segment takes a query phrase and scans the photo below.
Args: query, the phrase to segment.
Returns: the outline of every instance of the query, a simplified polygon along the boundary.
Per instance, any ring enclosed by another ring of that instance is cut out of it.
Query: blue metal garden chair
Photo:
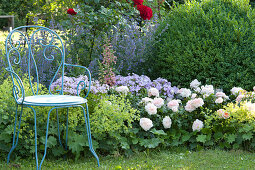
[[[10,74],[13,84],[13,95],[17,105],[16,108],[14,132],[12,147],[7,158],[7,163],[9,163],[10,157],[12,152],[18,144],[19,132],[22,116],[23,108],[26,107],[31,109],[34,114],[35,144],[35,151],[36,165],[37,169],[41,169],[44,160],[46,155],[47,147],[47,142],[50,116],[52,111],[56,110],[58,126],[58,133],[59,141],[61,145],[59,125],[58,114],[58,108],[67,108],[66,140],[66,146],[67,148],[68,125],[68,108],[73,107],[79,107],[83,112],[90,150],[96,159],[99,167],[99,159],[92,146],[92,141],[90,128],[88,106],[86,97],[88,96],[91,84],[91,75],[89,71],[86,67],[75,65],[65,63],[65,49],[62,41],[59,35],[52,30],[41,26],[22,26],[11,31],[7,37],[5,46],[8,65],[6,69]],[[37,146],[37,137],[36,116],[37,118],[35,107],[38,106],[43,106],[52,107],[48,113],[46,131],[44,155],[39,165],[38,163]],[[77,96],[64,95],[63,91],[64,83],[64,74],[67,67],[78,67],[83,69],[87,75],[90,82],[85,84],[84,80],[78,83],[77,92]],[[41,76],[39,76],[40,71],[38,67],[43,62],[42,69],[50,65],[51,67],[45,71],[49,71],[50,68],[53,73],[49,83],[49,87],[48,94],[44,95],[39,95],[40,87],[39,85]],[[26,96],[26,91],[21,79],[18,74],[24,74],[25,71],[29,78],[30,88],[33,94],[32,96]],[[58,76],[62,76],[62,83],[58,94],[52,94],[51,89],[51,84]],[[79,87],[82,82],[87,88],[85,98],[79,96]],[[18,116],[18,112],[19,108],[21,109],[19,119]],[[32,87],[35,82],[37,83],[36,87]],[[52,66],[56,68],[54,71],[52,70]],[[83,106],[84,104],[86,108],[86,113]],[[16,129],[17,122],[18,120],[18,129]],[[41,53],[38,53],[39,49],[41,49]],[[14,39],[18,36],[18,40]],[[19,71],[15,71],[17,68]]]

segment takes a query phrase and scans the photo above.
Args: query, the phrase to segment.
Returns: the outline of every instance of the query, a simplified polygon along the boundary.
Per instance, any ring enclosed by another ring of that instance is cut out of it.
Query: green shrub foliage
[[[203,83],[212,84],[218,88],[222,88],[226,91],[235,86],[239,86],[249,90],[254,86],[255,76],[255,56],[254,58],[255,40],[254,32],[255,12],[249,5],[249,0],[240,1],[236,0],[206,0],[199,3],[196,1],[188,2],[173,9],[161,24],[156,34],[157,40],[152,48],[148,49],[148,58],[147,62],[149,75],[153,78],[162,77],[166,78],[171,81],[175,85],[181,85],[181,87],[188,87],[190,82],[194,79],[197,79]]]

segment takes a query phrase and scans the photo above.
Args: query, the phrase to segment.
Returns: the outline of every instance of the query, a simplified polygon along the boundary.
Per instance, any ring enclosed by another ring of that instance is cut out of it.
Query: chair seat
[[[41,106],[59,106],[76,105],[83,104],[87,102],[87,100],[83,98],[78,96],[62,95],[37,95],[35,96],[29,96],[24,98],[24,102],[23,103],[24,105]],[[23,101],[21,100],[23,99],[19,99],[19,102]]]

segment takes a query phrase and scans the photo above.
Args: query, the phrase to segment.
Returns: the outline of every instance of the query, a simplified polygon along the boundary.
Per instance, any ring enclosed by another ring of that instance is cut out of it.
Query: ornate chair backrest
[[[41,84],[45,78],[48,81],[43,84],[48,84],[49,88],[49,94],[51,94],[51,89],[50,87],[53,81],[56,79],[57,75],[62,77],[62,83],[60,89],[60,94],[63,94],[63,79],[64,75],[65,53],[65,49],[62,41],[59,35],[54,31],[48,28],[40,26],[22,26],[12,30],[8,35],[5,43],[5,47],[8,66],[6,70],[10,72],[13,84],[13,93],[15,100],[19,105],[21,100],[23,102],[25,95],[24,85],[23,84],[20,77],[26,74],[29,80],[29,85],[26,89],[28,88],[32,91],[33,95],[37,95],[40,90],[39,82]]]

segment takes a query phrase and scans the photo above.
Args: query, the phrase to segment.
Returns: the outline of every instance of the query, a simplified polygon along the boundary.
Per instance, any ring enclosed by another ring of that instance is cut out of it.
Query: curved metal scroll
[[[9,66],[8,68],[6,68],[7,71],[11,73],[12,77],[13,81],[14,79],[13,90],[13,95],[17,104],[22,104],[24,100],[25,96],[24,86],[19,76],[14,72],[12,70]],[[19,96],[20,94],[21,91],[21,96]],[[17,82],[17,86],[16,84],[15,82]]]
[[[84,98],[86,98],[89,94],[91,87],[91,73],[90,72],[86,67],[77,65],[69,64],[65,63],[64,66],[70,66],[75,67],[84,68],[88,76],[88,82],[89,80],[88,89],[87,87],[88,91],[87,90],[86,94]],[[77,94],[79,97],[79,87],[81,83],[84,83],[84,88],[83,86],[82,90],[86,88],[86,84],[85,81],[80,81],[77,86]]]
[[[51,52],[48,56],[46,51],[52,50],[52,51],[56,50],[58,55],[60,53],[61,61],[55,70],[56,71],[52,78],[52,82],[53,82],[61,68],[62,70],[62,78],[64,75],[64,70],[63,65],[65,58],[65,51],[63,43],[60,37],[57,33],[50,29],[45,27],[39,26],[22,26],[12,30],[7,37],[5,44],[6,55],[7,59],[8,67],[8,71],[10,72],[13,83],[15,89],[15,93],[20,91],[17,90],[17,84],[15,87],[15,80],[13,79],[18,79],[22,83],[20,77],[17,78],[18,75],[14,72],[13,65],[20,65],[22,60],[22,50],[23,44],[28,47],[23,51],[27,61],[27,70],[29,79],[30,87],[32,91],[33,95],[38,95],[39,89],[39,74],[35,57],[39,57],[35,55],[35,49],[32,48],[38,45],[42,51],[42,56],[45,60],[52,61],[56,58]],[[31,75],[31,68],[33,65],[35,72],[34,82],[35,80],[37,83],[36,90],[34,90]],[[28,37],[25,33],[20,30],[28,28],[33,28],[32,33]],[[21,37],[23,41],[20,40],[20,39],[15,42],[13,41],[14,37],[14,33],[17,33]],[[43,36],[38,38],[38,33],[43,33],[48,36]],[[15,58],[12,60],[9,58],[11,57]],[[63,90],[61,89],[61,94],[63,94]],[[56,44],[60,41],[60,45]],[[24,92],[24,88],[20,90]],[[62,89],[64,88],[62,84]]]

